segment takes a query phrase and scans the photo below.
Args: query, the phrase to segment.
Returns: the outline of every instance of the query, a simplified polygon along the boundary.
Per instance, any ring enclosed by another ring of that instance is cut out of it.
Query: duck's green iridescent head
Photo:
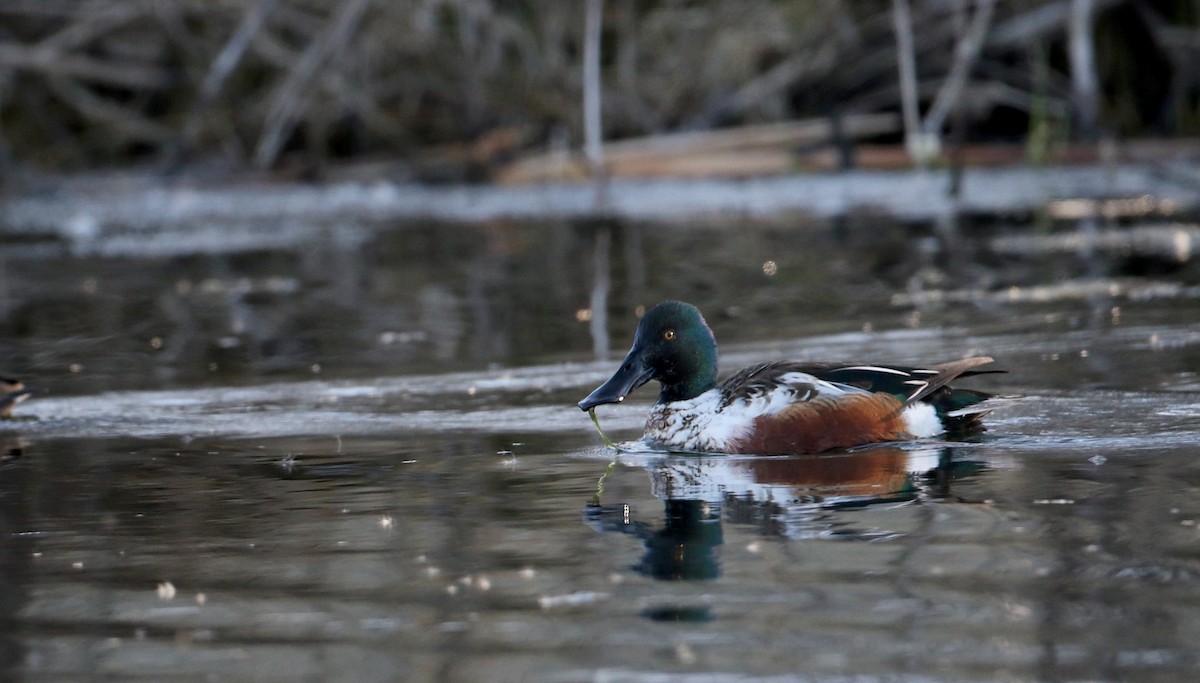
[[[602,404],[620,402],[632,391],[651,380],[658,380],[662,385],[659,403],[690,399],[716,385],[717,363],[715,338],[700,312],[695,306],[677,301],[666,301],[655,306],[646,312],[639,324],[633,346],[614,375],[577,405],[585,411]]]

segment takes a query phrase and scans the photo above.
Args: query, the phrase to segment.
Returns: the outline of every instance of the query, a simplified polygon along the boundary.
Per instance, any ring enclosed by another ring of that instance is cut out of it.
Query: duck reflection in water
[[[797,539],[814,538],[853,540],[877,540],[899,536],[898,531],[854,527],[836,512],[873,505],[905,503],[923,498],[948,499],[952,481],[979,470],[983,463],[953,459],[953,447],[910,449],[881,445],[857,451],[813,456],[742,458],[720,457],[656,457],[646,463],[654,495],[665,503],[662,527],[630,517],[630,506],[589,504],[584,511],[584,521],[597,531],[626,533],[642,540],[646,552],[631,569],[659,580],[711,580],[720,576],[719,548],[724,542],[722,523],[754,524],[765,534]]]
[[[632,570],[659,580],[707,580],[719,577],[718,548],[722,543],[721,506],[704,500],[664,499],[664,525],[656,530],[651,523],[629,519],[627,505],[609,506],[590,504],[584,510],[584,521],[598,531],[630,534],[642,540],[647,551],[637,564],[633,565]]]

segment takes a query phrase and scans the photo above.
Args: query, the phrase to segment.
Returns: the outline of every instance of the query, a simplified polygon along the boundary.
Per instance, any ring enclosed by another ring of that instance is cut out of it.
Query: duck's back
[[[646,439],[671,450],[769,455],[812,453],[873,443],[931,436],[944,431],[960,431],[978,426],[980,414],[969,409],[990,396],[982,392],[950,388],[946,383],[957,377],[976,373],[973,368],[991,361],[981,357],[924,368],[853,364],[781,362],[765,363],[745,368],[707,392],[689,400],[657,404],[652,411],[646,427]]]

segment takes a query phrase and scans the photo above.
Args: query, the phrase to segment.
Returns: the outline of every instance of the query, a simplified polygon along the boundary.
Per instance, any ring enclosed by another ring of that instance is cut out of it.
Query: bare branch
[[[1084,140],[1092,140],[1096,137],[1099,114],[1099,81],[1096,70],[1095,48],[1093,35],[1095,4],[1094,0],[1072,0],[1068,39],[1072,86],[1072,98],[1079,137]]]
[[[183,137],[189,143],[193,143],[199,130],[202,117],[219,93],[223,85],[242,59],[253,38],[258,33],[277,4],[279,0],[260,0],[256,6],[246,14],[236,30],[211,65],[201,87],[199,95],[184,125]]]
[[[53,50],[41,50],[12,43],[0,43],[0,67],[5,67],[40,72],[48,76],[64,76],[100,84],[136,89],[155,90],[163,89],[175,84],[176,79],[170,70],[148,65],[106,61],[85,56],[71,54],[65,55]]]
[[[172,131],[167,127],[150,120],[127,108],[115,104],[108,100],[96,96],[90,90],[67,78],[53,77],[48,80],[50,87],[59,97],[88,119],[105,124],[125,137],[150,142],[164,142],[172,136]]]
[[[255,165],[264,168],[273,164],[288,135],[294,128],[305,107],[305,89],[311,82],[315,73],[332,52],[346,42],[372,0],[351,0],[340,6],[336,14],[321,34],[311,43],[279,89],[271,109],[267,116],[265,127],[255,154]]]
[[[958,101],[964,85],[980,51],[992,17],[996,0],[979,0],[974,16],[968,29],[956,45],[954,63],[944,83],[923,122],[922,131],[928,135],[937,135],[943,126],[946,118]]]
[[[911,154],[919,158],[914,152],[918,146],[917,138],[920,130],[920,116],[918,106],[917,80],[911,11],[908,0],[893,0],[892,8],[895,31],[902,111],[906,142]]]

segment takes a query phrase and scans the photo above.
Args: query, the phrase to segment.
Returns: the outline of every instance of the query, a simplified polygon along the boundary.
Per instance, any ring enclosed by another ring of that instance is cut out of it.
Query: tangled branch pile
[[[483,168],[518,149],[579,145],[583,3],[546,0],[7,0],[0,5],[0,150],[7,161],[59,169],[147,161],[219,158],[269,169],[289,154],[317,163],[336,157],[453,158],[456,169]],[[708,3],[611,0],[605,4],[603,43],[604,127],[609,138],[828,114],[900,111],[896,45],[890,1],[728,0]],[[1103,124],[1118,132],[1194,132],[1200,124],[1194,3],[1095,0]],[[1024,135],[1031,115],[1068,122],[1070,91],[1064,35],[1070,0],[999,2],[960,100],[976,132]],[[912,13],[920,99],[927,106],[951,69],[970,0],[913,0]]]

